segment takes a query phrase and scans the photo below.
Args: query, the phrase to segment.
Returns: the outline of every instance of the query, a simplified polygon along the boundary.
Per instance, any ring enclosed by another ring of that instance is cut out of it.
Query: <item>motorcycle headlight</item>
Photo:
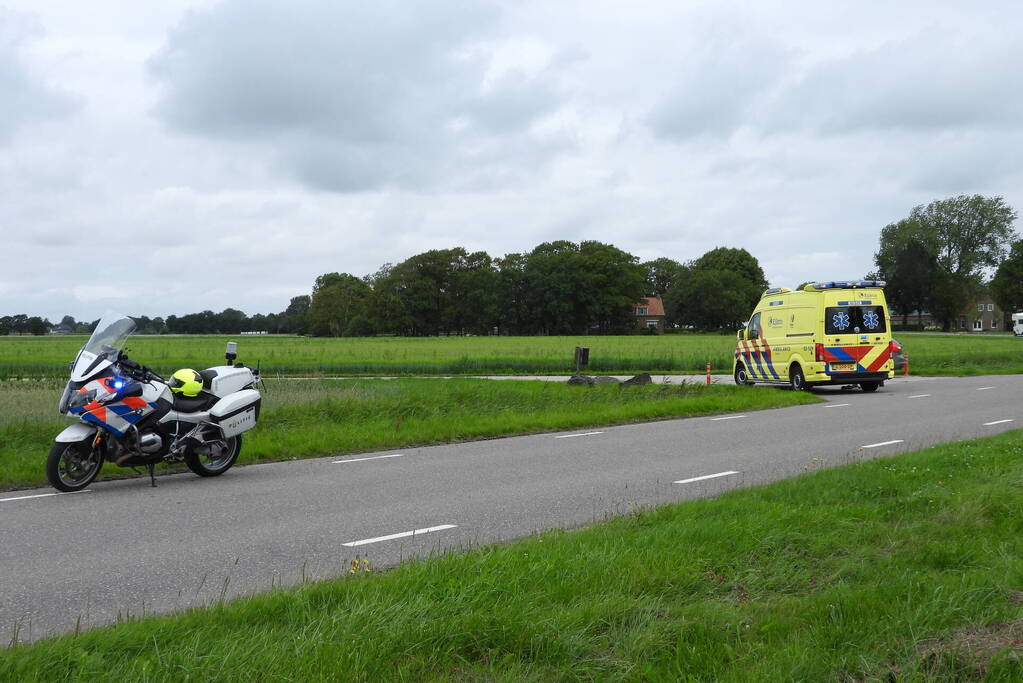
[[[81,408],[94,400],[97,394],[97,390],[92,390],[82,393],[76,393],[72,394],[68,403],[68,411],[71,412]]]

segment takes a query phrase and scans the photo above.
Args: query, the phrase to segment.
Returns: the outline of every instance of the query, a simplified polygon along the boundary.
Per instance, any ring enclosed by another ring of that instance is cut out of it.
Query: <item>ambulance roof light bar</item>
[[[886,285],[886,281],[876,280],[857,280],[855,281],[838,281],[820,282],[809,284],[804,288],[808,290],[820,290],[836,288],[837,289],[850,289],[871,287],[882,288]]]
[[[783,287],[779,287],[766,290],[762,295],[762,297],[777,294],[782,294],[791,292],[793,290]]]

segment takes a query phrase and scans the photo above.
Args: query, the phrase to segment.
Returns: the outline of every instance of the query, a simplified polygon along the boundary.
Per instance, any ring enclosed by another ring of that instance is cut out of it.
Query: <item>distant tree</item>
[[[314,285],[309,312],[311,332],[319,336],[342,336],[352,318],[358,315],[365,315],[366,307],[372,290],[363,280],[346,273],[329,273],[318,277]]]
[[[27,318],[24,331],[34,335],[44,335],[48,333],[52,326],[49,320],[36,316]]]
[[[647,289],[646,294],[653,296],[663,297],[682,269],[682,264],[669,258],[662,257],[640,264],[644,268]]]
[[[936,287],[946,288],[947,280],[938,281],[943,277],[939,270],[936,256],[920,240],[911,238],[894,251],[892,263],[886,265],[890,270],[879,274],[886,283],[885,290],[888,301],[896,311],[902,314],[905,325],[907,316],[913,311],[931,310]],[[951,296],[954,303],[958,298],[953,292],[948,292],[945,296]]]
[[[758,290],[757,299],[769,286],[759,261],[743,248],[718,247],[707,252],[694,261],[691,265],[694,270],[721,270],[733,272],[740,276]]]
[[[277,318],[273,331],[297,334],[304,334],[308,331],[309,323],[309,314],[311,303],[311,295],[302,295],[291,298],[288,307]]]
[[[750,304],[751,298],[760,296],[760,289],[737,272],[730,270],[688,268],[683,271],[667,294],[665,301],[666,313],[681,324],[690,325],[702,330],[736,329],[747,319],[753,308]]]
[[[522,272],[524,280],[530,331],[548,334],[580,334],[596,329],[604,332],[621,331],[631,326],[630,309],[646,292],[645,274],[636,257],[613,246],[595,241],[584,241],[578,244],[567,241],[556,241],[540,244],[526,256]]]
[[[947,331],[969,301],[979,290],[985,274],[1000,263],[1014,235],[1012,225],[1017,213],[999,197],[990,197],[962,195],[915,207],[908,218],[886,226],[881,232],[879,248],[874,259],[880,271],[889,279],[895,272],[899,255],[905,253],[911,241],[919,243],[924,251],[934,256],[936,266],[933,276],[929,308]]]
[[[1023,311],[1023,238],[1013,244],[1008,256],[998,267],[994,276],[990,283],[990,289],[993,299],[1004,312],[1018,312]]]

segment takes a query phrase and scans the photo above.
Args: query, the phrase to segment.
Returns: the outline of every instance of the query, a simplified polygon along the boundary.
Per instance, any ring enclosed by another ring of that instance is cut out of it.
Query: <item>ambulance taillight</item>
[[[824,343],[817,343],[815,346],[815,356],[817,362],[825,362],[824,353]]]

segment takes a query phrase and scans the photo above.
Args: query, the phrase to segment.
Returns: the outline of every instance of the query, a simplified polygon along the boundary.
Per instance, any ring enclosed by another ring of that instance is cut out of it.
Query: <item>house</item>
[[[652,330],[659,333],[664,331],[666,327],[666,318],[662,301],[660,297],[654,296],[650,297],[645,297],[635,304],[636,328],[643,330]]]
[[[1005,329],[1005,314],[993,301],[989,296],[985,295],[976,300],[956,319],[954,326],[955,331],[973,331],[977,332],[988,331],[1000,331]]]

